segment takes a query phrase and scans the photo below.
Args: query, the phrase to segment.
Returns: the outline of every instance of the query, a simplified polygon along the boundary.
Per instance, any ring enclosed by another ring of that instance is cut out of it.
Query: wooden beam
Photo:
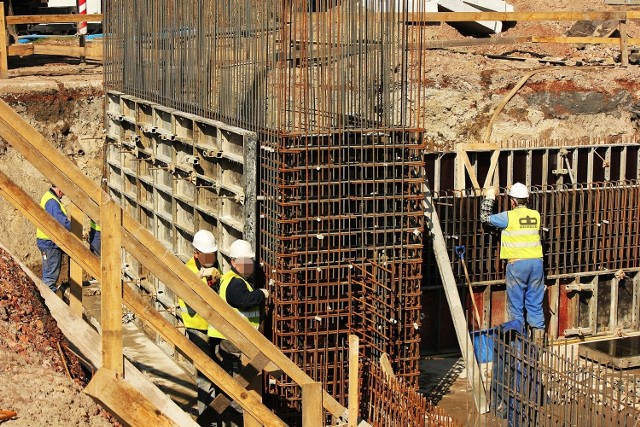
[[[479,183],[474,169],[470,162],[467,152],[463,149],[458,149],[457,152],[463,162],[464,165],[471,180],[474,189],[478,189],[481,190],[482,188]],[[463,188],[462,183],[460,183]]]
[[[626,68],[629,64],[628,36],[627,29],[628,28],[626,19],[619,22],[619,28],[618,28],[620,35],[619,41],[620,45],[621,59],[621,65]]]
[[[81,266],[77,263],[73,257],[69,257],[69,266],[70,270],[69,274],[70,292],[70,305],[71,311],[81,318],[83,314],[82,295],[83,270]],[[69,213],[71,224],[71,232],[78,240],[82,241],[83,235],[83,216],[81,211],[73,204],[66,209]]]
[[[571,44],[619,44],[619,39],[611,37],[612,38],[596,37],[575,37],[553,36],[531,36],[531,42],[536,43],[548,43]]]
[[[485,413],[489,410],[485,385],[475,356],[473,343],[471,340],[463,307],[461,302],[446,245],[437,213],[434,207],[430,189],[424,183],[423,187],[425,195],[424,205],[425,211],[425,228],[430,230],[433,241],[434,254],[451,314],[459,346],[465,362],[467,377],[473,393],[477,409],[481,413]]]
[[[254,328],[184,265],[172,252],[165,247],[145,228],[126,212],[123,216],[123,241],[125,249],[190,306],[229,339],[248,357],[253,359],[260,351],[270,358],[272,362],[298,384],[309,382],[311,378],[258,331]],[[91,218],[99,218],[98,200],[102,190],[39,133],[3,101],[0,99],[0,135],[40,171],[44,173],[76,204]],[[322,400],[324,407],[337,418],[348,418],[347,409],[325,391]]]
[[[248,412],[261,421],[266,426],[285,426],[285,424],[252,394],[247,392],[243,385],[233,378],[221,367],[205,354],[201,350],[150,306],[129,286],[123,286],[125,304],[140,318],[144,320],[151,328],[163,337],[177,346],[185,353],[189,355],[197,369],[204,373],[207,377],[214,381],[220,388],[237,402]]]
[[[102,22],[103,18],[103,14],[89,14],[85,15],[75,14],[54,14],[50,15],[15,15],[6,17],[7,24],[33,24],[56,23],[68,23],[91,22]]]
[[[151,425],[155,427],[180,427],[161,412],[157,410],[154,404],[144,395],[114,372],[102,367],[96,373],[86,387],[84,391],[108,408],[127,425],[134,426],[140,426]]]
[[[34,54],[67,56],[80,58],[84,56],[85,58],[93,60],[102,60],[103,58],[102,44],[96,43],[85,47],[73,46],[65,46],[41,44],[33,45],[33,52]]]
[[[322,383],[318,382],[309,382],[302,385],[302,427],[322,427],[324,424],[323,419],[322,402],[323,392]]]
[[[494,173],[499,159],[500,153],[499,149],[492,152],[491,160],[490,165],[484,182],[483,189],[489,187],[493,183]]]
[[[494,38],[472,39],[446,40],[428,40],[421,43],[410,43],[408,47],[410,50],[425,49],[436,49],[453,47],[476,46],[510,45],[531,42],[533,38],[530,36],[521,36],[517,37],[498,37]]]
[[[7,32],[7,24],[4,11],[4,2],[0,2],[0,79],[8,79],[8,63],[7,59],[8,55],[7,48],[8,43]]]
[[[388,376],[392,378],[395,378],[395,374],[393,370],[393,368],[390,362],[389,357],[387,353],[383,353],[380,358],[380,366],[383,372]]]
[[[234,377],[235,381],[237,381],[240,386],[245,387],[249,386],[254,379],[259,376],[262,370],[266,367],[270,360],[264,354],[259,354],[258,356],[244,364],[243,369],[238,376]],[[215,398],[210,405],[219,415],[230,405],[231,401],[229,398],[222,394],[215,397]]]
[[[358,423],[359,403],[359,338],[355,335],[349,335],[349,356],[348,399],[348,406],[349,416],[348,427],[356,427]]]
[[[74,351],[81,355],[85,361],[89,363],[89,368],[93,371],[101,367],[100,335],[85,321],[71,312],[70,308],[37,277],[17,259],[12,255],[14,260],[30,278],[38,289],[57,325],[69,341]],[[196,423],[163,392],[159,389],[141,372],[127,360],[125,366],[127,382],[135,387],[154,404],[156,408],[180,426],[197,427]],[[92,265],[96,265],[94,273],[98,275],[100,266],[98,259],[85,248],[88,257],[93,259]],[[8,253],[10,252],[0,244],[0,247]],[[43,213],[48,216],[44,211],[40,208]]]
[[[122,246],[122,209],[103,191],[100,222],[102,228],[101,237],[101,314],[103,366],[121,377],[123,373],[122,313],[122,297],[123,293],[121,276],[122,264],[121,250]]]
[[[406,22],[415,23],[442,22],[462,22],[485,21],[559,21],[600,20],[616,20],[631,19],[640,17],[630,12],[610,11],[547,11],[545,12],[426,12],[422,13],[418,12],[403,14],[396,14],[396,16]]]
[[[30,43],[28,44],[16,44],[8,46],[8,56],[28,56],[33,54],[34,50],[34,45]]]

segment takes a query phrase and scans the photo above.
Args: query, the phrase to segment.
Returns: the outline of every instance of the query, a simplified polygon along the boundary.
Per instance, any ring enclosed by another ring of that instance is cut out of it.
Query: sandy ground
[[[68,344],[47,309],[32,282],[7,253],[0,249],[0,410],[9,410],[18,413],[14,419],[4,421],[3,426],[93,426],[97,427],[119,425],[88,396],[81,392],[87,380],[87,373],[83,371],[79,360],[68,348]]]

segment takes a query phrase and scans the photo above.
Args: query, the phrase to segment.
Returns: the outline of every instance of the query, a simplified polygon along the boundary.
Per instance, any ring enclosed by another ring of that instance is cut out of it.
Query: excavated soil
[[[97,427],[119,425],[111,416],[82,391],[88,379],[78,359],[69,349],[68,343],[48,311],[34,284],[5,250],[0,249],[0,410],[17,412],[16,418],[4,422],[3,426],[22,426],[26,427],[45,426],[93,426]]]

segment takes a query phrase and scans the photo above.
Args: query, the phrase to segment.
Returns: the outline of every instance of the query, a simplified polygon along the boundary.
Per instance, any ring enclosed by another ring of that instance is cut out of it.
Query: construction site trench
[[[417,113],[425,118],[425,138],[433,150],[450,150],[460,143],[481,141],[497,107],[529,71],[545,67],[542,71],[530,77],[511,97],[492,125],[492,139],[500,141],[545,141],[554,140],[589,141],[594,138],[606,138],[611,142],[636,140],[640,126],[640,85],[637,66],[622,68],[613,65],[616,48],[593,48],[579,49],[549,46],[545,58],[563,58],[564,65],[543,64],[539,55],[521,54],[523,61],[490,57],[505,54],[506,47],[460,48],[433,52],[428,58],[423,77],[426,97]],[[18,419],[7,422],[7,426],[73,425],[78,426],[119,425],[117,421],[82,392],[87,374],[74,354],[67,350],[64,338],[49,315],[33,284],[4,250],[0,251],[0,408],[18,411]],[[61,64],[60,75],[26,75],[25,69],[13,70],[9,82],[0,82],[0,97],[50,141],[96,183],[100,183],[104,173],[105,110],[101,68],[97,67],[82,71]],[[37,276],[41,270],[41,257],[35,245],[35,228],[6,201],[0,199],[0,243]],[[49,181],[0,138],[0,170],[17,182],[36,202],[49,187]],[[433,392],[441,378],[422,373],[420,387]],[[445,26],[433,31],[438,37],[458,36],[454,29]],[[452,416],[464,418],[465,406],[451,405]],[[530,33],[533,27],[520,26],[514,29],[513,35]],[[43,74],[57,74],[53,65]],[[63,282],[68,269],[63,267]],[[631,26],[631,34],[638,28]],[[543,34],[548,28],[540,27]]]

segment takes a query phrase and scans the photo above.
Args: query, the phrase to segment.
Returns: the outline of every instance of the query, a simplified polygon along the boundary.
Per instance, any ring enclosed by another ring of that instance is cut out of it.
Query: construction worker
[[[38,228],[36,233],[37,241],[37,246],[41,252],[43,261],[42,264],[42,281],[54,292],[58,291],[57,283],[61,269],[63,252],[42,230]],[[55,186],[52,186],[42,197],[39,205],[69,231],[71,228],[71,223],[66,211],[60,200],[64,195],[63,191]]]
[[[217,244],[214,236],[209,230],[200,230],[194,234],[192,243],[194,250],[194,256],[187,261],[186,266],[206,283],[212,290],[217,291],[220,277],[219,264],[217,258]],[[183,301],[179,298],[179,305],[181,309],[181,315],[188,337],[198,348],[211,357],[209,338],[207,334],[208,322]],[[197,405],[199,418],[212,401],[211,392],[212,384],[210,380],[198,370],[196,378],[197,392]]]
[[[97,224],[91,219],[90,222],[90,229],[88,237],[91,252],[100,258],[101,252],[101,227]]]
[[[221,276],[219,295],[224,300],[240,314],[254,327],[259,329],[261,310],[269,294],[266,289],[255,288],[253,283],[255,268],[255,254],[250,243],[244,240],[236,240],[229,246],[230,270]],[[239,374],[241,367],[240,350],[229,341],[213,326],[209,326],[208,336],[213,340],[220,340],[218,353],[222,359],[222,366],[230,375]],[[242,410],[234,401],[231,406],[237,411],[242,413]]]
[[[508,194],[512,209],[506,212],[492,214],[496,196],[495,189],[489,188],[484,191],[485,196],[482,202],[480,218],[482,222],[502,230],[501,237],[500,258],[507,260],[506,273],[507,309],[509,320],[519,320],[524,326],[526,308],[526,323],[532,330],[532,336],[537,343],[541,343],[544,335],[545,321],[543,310],[543,300],[545,291],[543,265],[543,255],[540,234],[540,216],[539,212],[528,207],[529,197],[529,190],[523,183],[514,183]]]

